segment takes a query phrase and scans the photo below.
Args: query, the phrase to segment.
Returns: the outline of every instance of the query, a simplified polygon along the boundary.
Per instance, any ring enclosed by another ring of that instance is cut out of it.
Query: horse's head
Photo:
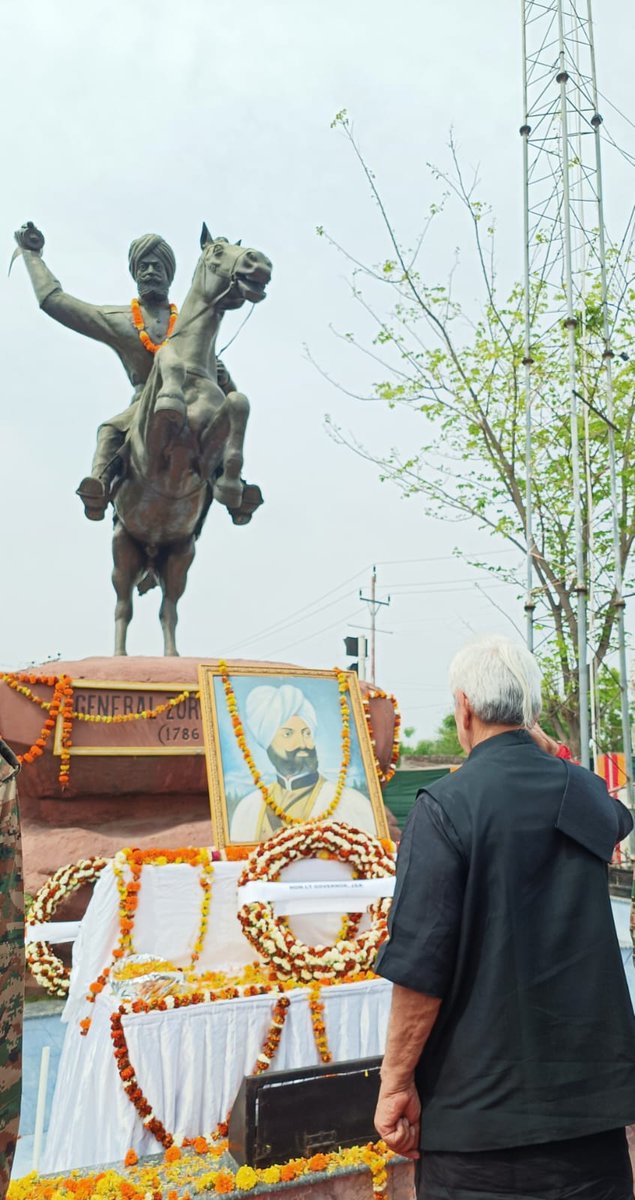
[[[245,301],[256,304],[265,298],[267,285],[272,277],[272,262],[261,252],[252,248],[243,248],[240,243],[232,244],[224,238],[214,238],[204,223],[200,239],[202,252],[200,263],[203,268],[201,281],[204,295],[222,309],[233,309],[241,307]]]

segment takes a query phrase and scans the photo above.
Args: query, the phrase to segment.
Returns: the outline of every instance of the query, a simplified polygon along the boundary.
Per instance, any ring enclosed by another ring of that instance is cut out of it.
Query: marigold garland
[[[329,1048],[324,1017],[324,1004],[321,998],[321,988],[319,984],[313,984],[310,989],[309,1006],[315,1043],[321,1062],[326,1064],[332,1061],[332,1055]]]
[[[393,694],[389,694],[374,685],[365,685],[371,689],[371,693],[362,695],[362,701],[369,735],[373,752],[376,770],[380,784],[385,785],[392,779],[396,771],[400,753],[400,742],[401,716],[397,700]],[[392,705],[394,716],[391,756],[388,768],[384,771],[379,761],[373,727],[370,701],[374,698],[388,700]]]
[[[112,953],[111,962],[89,986],[86,1001],[92,1004],[104,989],[113,969],[113,963],[125,956],[134,954],[133,933],[143,870],[146,865],[186,864],[200,868],[199,882],[202,892],[202,897],[198,931],[187,970],[192,971],[200,957],[208,930],[212,891],[211,884],[214,871],[214,856],[218,857],[218,852],[202,848],[185,848],[172,850],[152,848],[147,850],[124,848],[115,855],[113,861],[113,871],[119,895],[119,940]],[[80,1020],[80,1031],[85,1037],[90,1027],[90,1017]],[[123,875],[126,867],[131,874],[127,881]]]
[[[158,343],[153,342],[146,331],[145,324],[140,302],[139,298],[134,298],[131,302],[131,312],[133,323],[138,333],[139,339],[147,350],[154,355],[167,341],[171,337],[175,327],[178,314],[178,310],[176,304],[170,303],[170,315],[167,328],[166,335],[162,342]]]
[[[75,720],[91,723],[108,724],[121,724],[139,720],[154,719],[176,707],[191,696],[200,699],[200,690],[193,693],[186,688],[164,703],[137,713],[108,716],[84,714],[75,710],[73,704],[73,684],[70,676],[41,675],[24,673],[6,673],[0,673],[0,680],[48,713],[38,739],[24,754],[17,756],[21,763],[31,764],[43,754],[60,714],[62,718],[60,763],[58,780],[64,790],[69,784],[72,746],[72,725]],[[36,695],[31,689],[39,684],[53,688],[52,699],[48,701]]]
[[[169,1153],[170,1157],[166,1156],[166,1161],[174,1161],[180,1154],[173,1135],[167,1130],[150,1105],[138,1082],[135,1070],[131,1062],[123,1022],[123,1018],[129,1010],[135,1013],[156,1010],[164,1011],[210,1002],[211,998],[204,994],[196,994],[189,997],[170,996],[149,1006],[137,1001],[128,1008],[123,1004],[110,1016],[111,1036],[118,1073],[127,1096],[135,1108],[144,1126]],[[270,1028],[253,1068],[252,1074],[258,1075],[267,1071],[275,1058],[290,1003],[288,996],[282,994],[275,1002]],[[238,997],[238,989],[225,989],[212,999],[229,999]],[[210,1135],[212,1141],[217,1141],[223,1136],[224,1122]],[[184,1139],[183,1145],[196,1145],[199,1139]]]
[[[354,924],[356,936],[336,941],[333,945],[310,947],[295,937],[285,919],[276,917],[271,903],[256,901],[243,905],[237,914],[245,935],[260,955],[270,963],[273,977],[279,979],[295,979],[306,982],[341,980],[371,967],[379,947],[387,936],[387,919],[391,899],[384,898],[368,906],[371,928],[359,934]],[[394,875],[394,858],[376,838],[343,823],[308,822],[295,829],[282,828],[267,841],[254,850],[238,881],[239,888],[254,880],[276,881],[284,868],[297,859],[322,855],[349,863],[355,870],[356,878],[378,878]]]
[[[63,675],[59,678],[55,676],[33,675],[22,673],[1,673],[0,678],[14,690],[39,704],[48,714],[38,738],[28,751],[17,756],[22,764],[31,764],[42,755],[54,729],[60,711],[66,714],[70,694],[72,704],[72,682],[69,676]],[[39,685],[52,686],[53,694],[50,702],[43,702],[32,693],[30,685]],[[61,760],[58,779],[63,788],[68,783],[67,758],[63,755]]]
[[[73,725],[73,689],[71,679],[64,676],[65,682],[62,691],[62,723],[60,765],[58,776],[58,780],[63,789],[68,785],[70,777],[70,759],[72,743],[71,737]]]
[[[145,709],[137,713],[109,715],[97,715],[81,713],[73,710],[72,718],[86,723],[115,724],[123,724],[139,720],[154,719],[173,709],[192,695],[196,699],[200,699],[200,691],[191,692],[185,689],[165,702],[150,709]]]
[[[290,816],[273,798],[256,764],[248,745],[237,702],[226,662],[220,659],[218,665],[234,735],[250,773],[254,784],[260,792],[266,805],[285,826],[305,825],[304,819]],[[336,672],[340,703],[342,759],[333,799],[322,813],[311,819],[318,821],[327,820],[336,810],[342,795],[350,762],[350,719],[347,701],[348,680],[345,672]]]
[[[290,1003],[288,996],[282,995],[275,1003],[271,1026],[262,1048],[257,1057],[252,1073],[254,1075],[262,1074],[267,1071],[275,1058]]]
[[[63,900],[84,885],[95,882],[110,860],[100,856],[94,856],[59,868],[38,891],[29,910],[26,920],[26,928],[48,923],[58,907]],[[70,970],[54,952],[46,941],[33,942],[27,941],[25,948],[26,961],[36,982],[50,994],[59,997],[65,997],[69,990]]]

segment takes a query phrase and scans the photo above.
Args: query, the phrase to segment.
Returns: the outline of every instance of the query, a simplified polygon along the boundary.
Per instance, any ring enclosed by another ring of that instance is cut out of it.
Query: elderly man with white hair
[[[610,906],[606,868],[615,846],[633,828],[630,814],[592,773],[547,751],[536,722],[540,711],[541,675],[529,651],[501,637],[486,637],[462,649],[449,669],[459,740],[468,757],[464,766],[419,793],[400,846],[389,937],[374,968],[395,984],[375,1126],[391,1148],[417,1160],[419,1200],[633,1200],[633,1187],[624,1127],[635,1122],[635,1023]]]
[[[254,687],[245,700],[247,724],[257,743],[264,749],[276,772],[276,779],[267,786],[272,800],[297,822],[315,819],[327,811],[335,798],[337,784],[320,774],[315,739],[317,716],[314,707],[299,687],[289,684],[279,686],[267,685]],[[230,821],[230,837],[233,842],[255,843],[266,839],[283,824],[273,809],[266,804],[260,791],[256,788],[239,802]],[[352,825],[369,833],[377,833],[370,799],[354,788],[344,787],[332,818]]]

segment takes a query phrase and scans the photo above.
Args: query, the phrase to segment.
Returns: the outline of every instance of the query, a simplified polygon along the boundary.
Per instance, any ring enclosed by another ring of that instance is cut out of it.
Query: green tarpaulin
[[[417,770],[397,770],[393,778],[383,790],[384,799],[387,806],[394,815],[402,829],[418,790],[447,774],[449,767],[441,765],[440,766]]]

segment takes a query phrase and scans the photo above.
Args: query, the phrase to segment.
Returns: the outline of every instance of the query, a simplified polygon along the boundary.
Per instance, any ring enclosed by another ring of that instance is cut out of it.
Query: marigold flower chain
[[[60,714],[62,719],[60,763],[58,780],[63,790],[69,785],[70,777],[73,721],[78,720],[89,723],[108,724],[121,724],[139,720],[153,719],[174,708],[192,695],[199,700],[201,691],[192,692],[186,688],[164,703],[137,713],[108,716],[84,714],[75,710],[73,702],[73,685],[70,676],[44,675],[0,672],[0,680],[48,713],[38,739],[24,754],[18,756],[20,763],[31,764],[43,754]],[[50,701],[45,700],[35,694],[31,688],[38,685],[53,687],[53,695]]]
[[[261,1074],[268,1070],[274,1060],[279,1044],[286,1019],[290,1001],[287,995],[281,995],[275,1005],[270,1029],[261,1051],[258,1055],[252,1073],[256,1075]]]
[[[127,1096],[135,1108],[145,1128],[149,1130],[160,1144],[170,1151],[172,1158],[179,1157],[173,1134],[168,1131],[149,1103],[138,1082],[135,1070],[131,1062],[122,1018],[130,1011],[137,1013],[155,1010],[166,1011],[171,1008],[180,1008],[210,1002],[209,994],[196,994],[189,997],[170,996],[150,1005],[135,1001],[128,1007],[121,1005],[111,1016],[111,1036],[118,1073]],[[271,1025],[251,1074],[262,1074],[268,1070],[276,1055],[290,1002],[288,997],[283,994],[275,1002]],[[238,997],[238,990],[229,988],[219,992],[213,999],[229,999]],[[216,1141],[223,1135],[220,1125],[211,1135],[211,1140]],[[196,1144],[191,1139],[186,1139],[188,1144]]]
[[[170,303],[170,315],[166,332],[166,336],[162,342],[156,343],[151,340],[145,328],[145,324],[140,302],[138,298],[134,298],[131,302],[131,313],[133,323],[138,333],[140,340],[144,346],[150,353],[155,354],[167,341],[171,337],[175,327],[178,314],[178,310],[176,304]]]
[[[112,971],[113,963],[125,956],[134,954],[133,932],[141,887],[141,878],[144,865],[161,865],[184,863],[200,868],[199,882],[202,890],[201,908],[198,929],[187,970],[192,971],[201,956],[208,930],[212,891],[211,883],[214,871],[213,858],[219,852],[200,848],[181,848],[174,850],[152,848],[144,851],[136,848],[125,848],[118,852],[113,859],[113,871],[119,895],[119,941],[112,953],[112,961],[90,985],[85,999],[92,1004],[103,990]],[[91,1022],[88,1017],[80,1021],[81,1035],[87,1035]],[[127,881],[124,876],[125,867],[130,871],[130,877]]]
[[[24,754],[18,755],[19,761],[24,764],[31,764],[42,755],[54,729],[60,710],[66,712],[69,694],[72,702],[72,683],[69,676],[64,675],[60,677],[18,673],[2,673],[0,677],[8,686],[48,711],[48,715],[36,741]],[[31,687],[37,685],[51,686],[54,693],[50,702],[42,701],[32,693]],[[67,762],[63,756],[60,766],[59,781],[63,787],[68,783]]]
[[[185,689],[165,702],[150,709],[145,709],[138,713],[118,714],[110,716],[87,714],[73,711],[73,718],[87,723],[114,724],[121,724],[148,719],[152,720],[176,707],[192,695],[199,700],[200,692]]]
[[[329,1049],[324,1016],[324,1004],[321,998],[321,988],[319,984],[313,984],[310,989],[309,1006],[315,1043],[322,1063],[328,1063],[332,1061],[332,1055]]]
[[[266,805],[284,825],[304,825],[303,819],[290,816],[273,798],[256,764],[248,745],[237,702],[226,662],[220,659],[218,664],[230,718],[235,737],[255,786],[259,789]],[[345,784],[350,762],[350,720],[347,700],[348,682],[345,672],[336,672],[340,702],[342,759],[333,799],[327,807],[315,820],[326,820],[335,812],[340,801]]]

